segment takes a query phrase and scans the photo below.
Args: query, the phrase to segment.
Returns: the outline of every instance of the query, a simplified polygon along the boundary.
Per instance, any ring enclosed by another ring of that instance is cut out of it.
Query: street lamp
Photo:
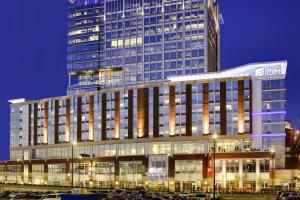
[[[75,142],[74,140],[71,145],[72,149],[71,151],[73,152],[71,152],[72,158],[72,168],[71,171],[72,169],[71,173],[72,171],[71,176],[71,186],[73,189],[74,185],[74,146],[78,145],[77,144],[76,140]]]
[[[18,163],[22,160],[18,158],[16,164],[16,184],[18,184]]]
[[[216,159],[215,157],[216,155],[216,141],[218,137],[218,135],[217,134],[213,134],[213,199],[215,200],[216,198],[216,176],[215,167],[216,161],[215,163]]]

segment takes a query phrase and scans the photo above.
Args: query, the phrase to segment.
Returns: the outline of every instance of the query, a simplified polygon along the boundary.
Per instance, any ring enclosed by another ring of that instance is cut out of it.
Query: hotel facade
[[[285,92],[284,81],[287,62],[275,62],[251,64],[219,72],[198,75],[169,77],[169,82],[112,89],[34,101],[16,100],[11,101],[11,160],[6,167],[19,167],[18,181],[26,183],[40,184],[69,185],[72,161],[75,185],[105,187],[117,184],[123,187],[132,187],[146,184],[150,187],[168,187],[188,191],[201,189],[211,186],[212,170],[212,149],[213,141],[212,134],[217,134],[216,145],[216,178],[219,189],[253,189],[272,185],[274,170],[285,167],[285,134],[284,130],[285,110]],[[13,175],[11,180],[7,179],[2,181],[16,181]]]
[[[285,80],[287,61],[281,61],[249,64],[226,70],[220,71],[219,62],[219,23],[221,18],[215,1],[183,0],[121,0],[115,1],[77,0],[70,5],[70,24],[68,58],[69,85],[67,96],[35,100],[17,99],[11,100],[10,129],[10,161],[0,162],[0,182],[32,184],[110,188],[115,187],[134,188],[140,186],[159,189],[168,189],[186,191],[212,189],[213,167],[213,150],[215,150],[216,163],[215,168],[217,188],[221,190],[258,190],[263,187],[274,186],[276,182],[276,169],[284,169],[286,148],[284,123],[285,119]]]

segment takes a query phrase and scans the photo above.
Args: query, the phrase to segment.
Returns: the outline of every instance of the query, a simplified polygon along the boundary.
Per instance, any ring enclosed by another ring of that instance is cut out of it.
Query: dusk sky
[[[9,159],[9,105],[7,100],[17,98],[38,99],[66,95],[67,78],[66,57],[67,47],[67,24],[68,0],[10,0],[8,1],[1,1],[0,12],[1,25],[0,38],[0,58],[1,62],[0,97],[0,132],[1,136],[0,143],[0,160]],[[221,11],[225,22],[222,26],[221,37],[221,65],[224,69],[254,62],[288,60],[288,66],[286,83],[287,91],[287,119],[292,120],[295,127],[300,111],[299,103],[300,75],[300,17],[299,12],[300,0],[219,0]]]

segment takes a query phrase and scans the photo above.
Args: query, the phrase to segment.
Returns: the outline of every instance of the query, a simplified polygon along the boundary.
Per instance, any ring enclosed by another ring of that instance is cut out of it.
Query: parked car
[[[277,193],[276,200],[282,200],[282,197],[286,197],[289,196],[290,193],[292,193],[292,191],[278,191]]]
[[[188,198],[188,193],[181,193],[179,196],[181,200],[187,200]]]
[[[282,192],[279,197],[279,200],[286,200],[286,197],[290,196],[291,192]]]
[[[150,200],[164,200],[164,198],[160,196],[155,196],[157,197],[154,197]]]
[[[7,198],[8,197],[10,193],[7,191],[4,192],[0,194],[0,198]]]
[[[290,200],[293,199],[291,200],[297,199],[295,200],[300,199],[300,193],[294,192],[290,192],[290,194],[286,197],[282,197],[282,200]]]
[[[284,199],[286,200],[300,200],[300,196],[289,196]]]
[[[114,194],[119,195],[126,195],[126,190],[124,189],[116,189],[114,192]]]
[[[194,196],[196,197],[191,197],[190,200],[206,200],[206,194],[204,193],[198,193]]]
[[[61,200],[61,198],[60,194],[49,194],[51,195],[46,195],[41,199],[44,200]]]
[[[214,193],[209,193],[207,196],[209,200],[213,200],[214,198]],[[215,193],[215,200],[221,200],[221,196],[220,193]]]
[[[161,192],[155,192],[154,195],[156,197],[161,197],[162,196]]]
[[[27,197],[27,193],[20,193],[14,192],[10,194],[9,195],[8,197],[13,199],[18,198],[23,198]]]

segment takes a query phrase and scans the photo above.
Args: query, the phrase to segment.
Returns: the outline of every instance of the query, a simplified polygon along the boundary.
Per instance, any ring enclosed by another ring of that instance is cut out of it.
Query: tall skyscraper
[[[68,70],[70,81],[68,93],[77,93],[93,91],[121,86],[165,82],[169,76],[196,74],[219,71],[220,65],[219,53],[220,27],[219,23],[220,19],[217,3],[213,0],[92,0],[72,0],[70,5],[69,14],[68,55]]]

